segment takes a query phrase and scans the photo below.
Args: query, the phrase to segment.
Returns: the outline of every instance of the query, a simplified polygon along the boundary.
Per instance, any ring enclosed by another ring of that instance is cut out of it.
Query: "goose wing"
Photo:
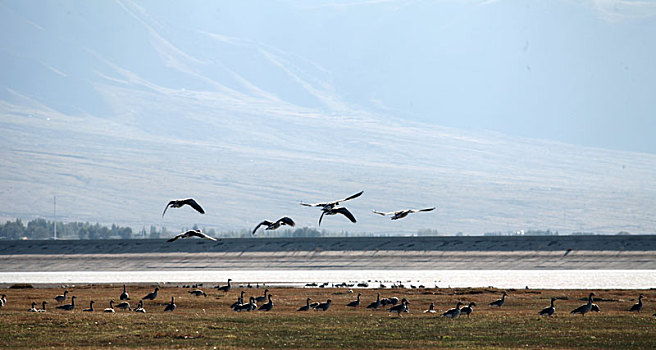
[[[396,213],[397,212],[382,212],[374,210],[373,209],[373,213],[378,214],[384,216],[388,215],[392,215]]]
[[[265,221],[260,222],[255,228],[252,232],[252,235],[255,235],[255,233],[258,229],[260,226],[264,225],[268,226],[272,224],[273,223],[267,220],[263,220]]]
[[[172,242],[178,239],[183,237],[186,233],[187,232],[181,233],[166,241],[168,242]]]
[[[320,226],[322,219],[326,212],[327,211],[322,211],[322,213],[319,220],[319,224],[318,225]]]
[[[347,201],[358,197],[362,195],[364,191],[361,191],[355,194],[340,200],[334,201],[331,203],[339,204],[341,202]]]
[[[287,225],[293,227],[295,226],[295,223],[291,218],[287,217],[282,217],[275,223],[281,223],[279,224]]]
[[[420,209],[412,209],[408,211],[411,213],[424,212],[431,211],[437,208],[433,207],[432,208]]]
[[[329,205],[329,203],[305,203],[301,202],[300,204],[304,206],[313,207],[323,207],[327,205]]]
[[[175,200],[171,200],[166,206],[162,214],[162,218],[163,217],[168,208],[173,204],[177,203],[176,202]]]
[[[357,221],[353,215],[348,209],[344,207],[339,207],[341,208],[336,208],[332,210],[335,212],[341,214],[348,218],[352,223],[356,223],[356,221]]]
[[[203,233],[202,231],[198,230],[195,230],[187,232],[192,236],[198,237],[204,239],[213,240],[211,241],[216,241],[216,239],[210,236]]]
[[[203,214],[205,214],[205,212],[201,206],[192,198],[188,198],[181,201],[182,204],[185,204],[190,206],[200,213]]]

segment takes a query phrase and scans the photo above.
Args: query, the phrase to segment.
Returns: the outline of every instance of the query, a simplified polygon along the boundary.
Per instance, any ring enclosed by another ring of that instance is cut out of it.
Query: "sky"
[[[391,0],[351,1],[193,1],[189,2],[153,1],[97,1],[90,4],[77,1],[4,1],[0,1],[0,13],[22,17],[45,31],[53,31],[58,37],[77,35],[104,56],[135,61],[129,50],[140,43],[119,35],[130,30],[125,13],[143,14],[152,21],[151,25],[164,31],[185,53],[190,49],[204,51],[191,37],[202,33],[219,36],[233,43],[283,51],[310,67],[312,79],[319,81],[320,91],[301,91],[282,84],[278,78],[252,60],[252,51],[211,52],[234,70],[257,82],[257,86],[295,104],[315,107],[319,95],[319,105],[330,111],[341,111],[346,105],[398,118],[470,130],[492,130],[513,136],[553,140],[580,145],[638,152],[656,153],[656,65],[656,39],[656,3],[647,1],[605,0],[569,1],[395,1]],[[15,57],[31,54],[24,52],[14,53],[13,42],[31,42],[32,36],[14,27],[3,31],[0,51]],[[25,76],[9,74],[0,79],[6,87],[20,85]],[[46,56],[66,56],[66,47],[49,44]],[[105,13],[109,20],[104,27],[93,23],[98,13]],[[98,113],[99,108],[91,105],[86,108]],[[80,26],[91,27],[79,32]]]
[[[0,217],[50,217],[54,194],[62,220],[125,224],[136,227],[155,225],[182,228],[197,224],[222,230],[239,230],[265,219],[291,215],[302,225],[316,226],[316,212],[299,209],[298,201],[321,202],[365,190],[364,197],[348,205],[358,213],[358,225],[342,220],[327,220],[326,229],[336,231],[412,233],[428,227],[451,233],[545,229],[610,233],[654,231],[656,139],[656,88],[656,1],[394,1],[246,1],[74,0],[36,1],[0,0],[0,182],[0,201],[15,204],[0,210]],[[209,214],[189,219],[182,210],[161,217],[162,204],[175,197],[197,197]],[[370,212],[436,206],[440,209],[392,225]]]

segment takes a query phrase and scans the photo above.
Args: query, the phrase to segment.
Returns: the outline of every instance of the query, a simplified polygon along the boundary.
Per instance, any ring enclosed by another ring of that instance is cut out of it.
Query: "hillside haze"
[[[166,226],[171,232],[194,225],[221,230],[252,229],[260,220],[292,216],[299,226],[316,227],[321,210],[299,206],[299,202],[333,201],[364,189],[362,197],[345,203],[359,221],[354,225],[341,216],[325,216],[321,227],[331,231],[368,232],[384,234],[414,233],[421,229],[433,229],[446,234],[537,229],[607,233],[653,233],[656,226],[656,155],[579,146],[553,141],[514,137],[498,132],[452,128],[400,115],[369,100],[360,103],[339,81],[344,71],[335,73],[307,56],[259,41],[249,32],[226,34],[210,23],[218,18],[226,19],[225,11],[207,4],[208,13],[194,13],[205,21],[199,24],[183,20],[150,2],[71,2],[47,3],[18,2],[0,5],[0,28],[3,33],[0,60],[4,70],[0,83],[0,180],[1,218],[42,216],[52,219],[54,194],[57,198],[57,216],[59,220],[116,223],[135,227]],[[395,221],[371,213],[372,209],[387,211],[434,206],[438,210]],[[194,197],[208,213],[201,216],[187,207],[168,211],[160,217],[168,199]],[[353,70],[353,85],[358,83],[357,70]]]

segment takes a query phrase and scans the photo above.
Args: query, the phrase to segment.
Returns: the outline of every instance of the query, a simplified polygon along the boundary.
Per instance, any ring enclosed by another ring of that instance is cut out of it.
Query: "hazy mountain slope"
[[[355,226],[342,217],[326,217],[322,228],[355,232],[405,233],[428,227],[445,233],[527,229],[578,230],[612,233],[623,230],[639,233],[653,232],[656,222],[652,214],[656,206],[656,156],[587,148],[546,141],[512,138],[492,132],[468,132],[402,120],[347,104],[331,83],[331,73],[316,63],[291,53],[252,40],[192,29],[176,31],[132,2],[102,3],[102,11],[84,2],[51,4],[53,13],[71,17],[71,27],[54,24],[47,18],[30,18],[29,3],[1,11],[0,29],[19,30],[35,44],[29,45],[17,37],[3,36],[0,59],[11,76],[0,80],[0,199],[4,203],[0,215],[8,218],[52,215],[52,195],[57,195],[57,213],[63,219],[139,226],[162,225],[174,230],[195,224],[224,230],[250,228],[261,220],[290,215],[302,226],[316,226],[320,211],[298,205],[300,200],[309,202],[336,199],[365,189],[364,196],[347,204],[360,221]],[[438,205],[437,212],[416,214],[395,223],[371,213],[372,208],[382,211]],[[161,213],[168,199],[193,196],[207,209],[207,215],[201,216],[186,208],[169,211],[162,220]],[[91,28],[81,33],[74,28]]]

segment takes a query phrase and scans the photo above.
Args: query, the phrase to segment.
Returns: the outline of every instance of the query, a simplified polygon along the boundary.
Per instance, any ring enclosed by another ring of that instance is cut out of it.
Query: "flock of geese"
[[[273,296],[268,288],[265,288],[263,295],[249,297],[248,302],[244,302],[246,292],[242,289],[237,299],[229,308],[236,312],[264,311],[268,312],[274,309]],[[132,308],[129,302],[130,298],[125,285],[123,285],[123,291],[119,297],[120,302],[116,303],[113,298],[109,302],[109,306],[101,311],[105,313],[115,313],[117,309],[142,313],[146,313],[143,302],[148,300],[153,301],[158,297],[159,287],[155,287],[154,291],[141,298],[136,308]],[[381,294],[377,293],[376,299],[368,304],[365,308],[370,310],[385,309],[390,313],[395,313],[399,318],[404,313],[409,313],[410,301],[405,298],[400,299],[396,297],[381,298]],[[455,319],[465,314],[469,318],[477,304],[473,301],[466,304],[459,300],[455,307],[447,310],[442,313],[441,317]],[[311,311],[328,311],[332,304],[332,300],[312,302],[313,298],[307,297],[305,304],[297,308],[298,312]],[[571,314],[579,314],[583,316],[590,312],[600,312],[599,306],[593,302],[595,293],[589,293],[586,303],[570,311]],[[65,290],[62,295],[55,295],[54,299],[59,305],[55,308],[59,310],[71,311],[76,308],[75,300],[77,296],[71,296],[69,304],[61,304],[66,301],[69,291]],[[537,315],[552,317],[556,313],[555,302],[558,298],[552,297],[548,306],[539,311]],[[505,304],[507,293],[503,292],[502,297],[489,303],[489,308],[501,308]],[[640,313],[643,308],[643,300],[644,296],[640,294],[637,302],[626,311]],[[346,303],[345,307],[356,309],[364,305],[361,301],[362,294],[358,293],[356,299]],[[37,308],[37,302],[33,301],[28,312],[46,312],[47,301],[43,301],[41,308]],[[165,305],[163,312],[173,312],[176,308],[175,299],[172,295],[170,302]],[[232,287],[230,278],[228,284],[216,287],[217,291],[229,292]],[[207,297],[207,293],[197,288],[187,292],[192,295]],[[430,314],[438,313],[433,302],[423,313]],[[94,312],[95,300],[90,300],[89,308],[81,310],[85,312]],[[5,293],[0,300],[0,307],[4,307],[7,302]],[[652,315],[656,317],[656,313]]]
[[[300,205],[308,207],[316,207],[321,208],[321,214],[318,222],[320,227],[323,216],[342,215],[353,223],[357,222],[355,216],[345,207],[339,204],[359,197],[365,192],[361,191],[352,195],[342,199],[332,201],[315,203],[307,203],[301,202]],[[252,235],[255,235],[258,229],[263,225],[266,230],[275,230],[284,225],[294,227],[295,223],[292,218],[285,216],[275,221],[263,220],[252,230]],[[163,217],[168,208],[180,208],[187,205],[194,209],[202,215],[206,212],[195,199],[189,198],[169,201],[162,214]],[[385,216],[391,216],[391,220],[397,220],[405,217],[412,213],[425,212],[431,211],[437,209],[434,207],[422,209],[407,209],[389,212],[382,212],[373,210],[373,213]],[[196,237],[216,241],[216,239],[207,235],[200,230],[196,229],[183,232],[168,240],[168,242],[172,242],[178,239]]]

